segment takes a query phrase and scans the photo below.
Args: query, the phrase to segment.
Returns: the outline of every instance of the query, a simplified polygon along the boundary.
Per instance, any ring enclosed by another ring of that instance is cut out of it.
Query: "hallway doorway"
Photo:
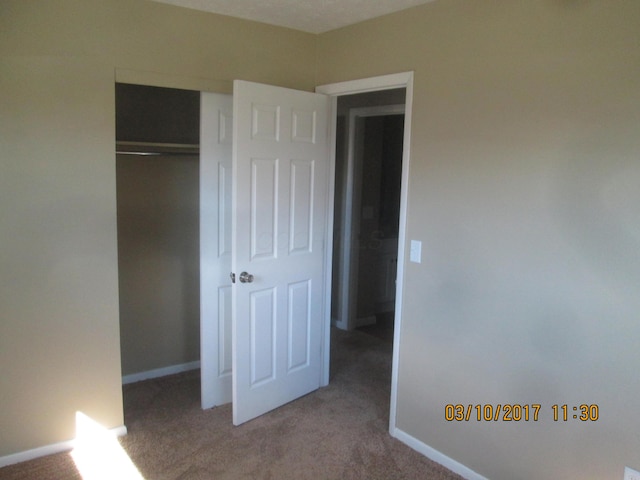
[[[397,267],[404,128],[405,88],[344,96],[338,99],[336,130],[336,163],[333,249],[332,323],[339,328],[349,330],[358,329],[392,342],[393,335]]]

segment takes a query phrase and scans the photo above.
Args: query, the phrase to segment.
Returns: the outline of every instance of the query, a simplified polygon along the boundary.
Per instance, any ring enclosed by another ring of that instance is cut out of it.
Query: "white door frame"
[[[413,91],[413,71],[318,86],[315,91],[332,97],[330,137],[330,161],[328,206],[325,269],[325,313],[323,339],[321,385],[329,385],[331,311],[331,278],[333,247],[333,215],[335,188],[335,160],[337,101],[338,96],[399,88],[406,88],[404,133],[398,241],[398,256],[392,365],[392,374],[389,428],[392,435],[396,426],[398,367],[402,310],[406,232],[411,130]]]
[[[359,233],[361,201],[362,172],[363,164],[358,169],[356,148],[357,134],[357,121],[362,118],[393,115],[405,115],[405,104],[365,107],[358,107],[349,109],[348,125],[347,175],[345,181],[345,194],[342,227],[343,236],[340,240],[341,258],[339,277],[347,280],[340,283],[339,301],[340,309],[337,325],[341,328],[349,330],[357,327],[357,306],[359,263],[356,246]]]

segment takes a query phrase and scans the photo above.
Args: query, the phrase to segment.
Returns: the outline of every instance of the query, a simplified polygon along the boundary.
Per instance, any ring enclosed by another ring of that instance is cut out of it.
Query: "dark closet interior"
[[[192,91],[116,83],[116,158],[120,331],[123,381],[136,381],[144,372],[153,376],[196,367],[200,358],[199,317],[199,145],[200,93]]]

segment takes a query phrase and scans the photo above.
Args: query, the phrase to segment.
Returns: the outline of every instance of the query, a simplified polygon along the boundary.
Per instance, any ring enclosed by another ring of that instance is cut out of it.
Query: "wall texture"
[[[309,90],[314,88],[316,36],[142,0],[8,0],[0,2],[0,137],[2,146],[0,184],[0,327],[0,456],[73,439],[75,435],[75,411],[80,410],[108,428],[123,425],[118,313],[115,157],[115,79],[161,86],[201,89],[230,89],[232,80],[238,78]]]
[[[114,127],[114,80],[197,89],[230,89],[234,77],[311,91],[314,85],[414,69],[415,73],[407,238],[423,240],[423,264],[406,263],[398,400],[398,428],[493,480],[544,478],[620,479],[624,464],[640,468],[640,421],[635,413],[639,394],[640,276],[640,195],[640,3],[634,0],[541,0],[524,2],[444,0],[318,36],[139,0],[3,0],[0,4],[0,264],[0,432],[0,456],[70,439],[74,436],[74,412],[80,410],[108,427],[122,425],[117,280]],[[542,407],[538,422],[445,422],[444,411],[446,404],[539,403]],[[601,417],[595,422],[553,422],[551,404],[599,404]]]
[[[116,167],[118,222],[118,260],[120,307],[120,338],[122,374],[127,375],[183,364],[200,360],[199,217],[199,162],[197,156],[142,156],[118,155]]]
[[[68,58],[17,57],[1,59],[0,90],[2,97],[0,124],[2,149],[0,183],[0,296],[0,363],[2,370],[0,377],[0,456],[75,438],[75,411],[81,411],[109,427],[122,425],[121,385],[119,351],[115,195],[115,161],[113,151],[113,70],[93,61]],[[96,103],[104,108],[86,108]]]
[[[411,70],[415,71],[407,239],[423,240],[423,263],[405,263],[405,284],[398,387],[398,428],[492,480],[559,478],[619,479],[626,464],[640,469],[640,418],[634,413],[640,393],[639,311],[640,239],[640,3],[633,0],[545,0],[525,2],[442,0],[319,36],[318,84]],[[541,404],[537,422],[445,422],[445,404]],[[553,422],[552,404],[582,405],[599,404],[599,420],[585,423],[575,420]]]

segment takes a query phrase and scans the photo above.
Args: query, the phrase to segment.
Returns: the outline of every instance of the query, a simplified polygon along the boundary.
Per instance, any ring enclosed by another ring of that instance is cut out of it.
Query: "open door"
[[[233,99],[231,95],[202,92],[201,96],[200,175],[200,252],[201,358],[201,405],[205,409],[230,402],[232,398],[232,332],[231,281],[229,275],[231,268],[231,220],[232,128]]]
[[[238,425],[319,388],[321,372],[322,323],[324,319],[324,264],[329,160],[327,136],[330,100],[328,96],[241,81],[235,81],[233,100],[233,170],[232,269],[236,277],[232,290],[233,308],[233,424]]]

